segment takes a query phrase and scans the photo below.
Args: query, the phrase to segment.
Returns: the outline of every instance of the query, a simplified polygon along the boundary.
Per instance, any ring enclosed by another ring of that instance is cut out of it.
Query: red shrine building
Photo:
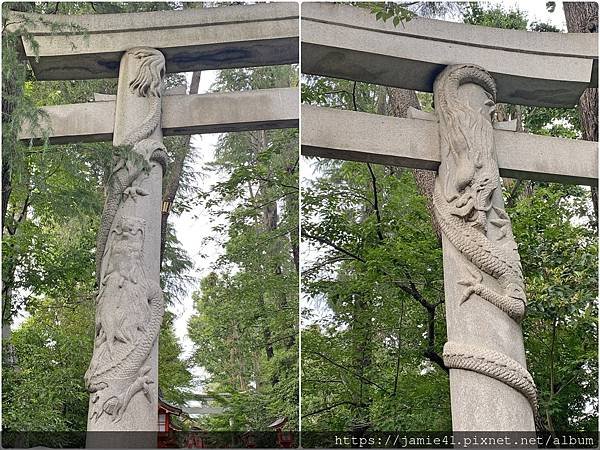
[[[158,421],[157,448],[175,448],[179,447],[176,434],[177,432],[181,431],[181,427],[177,424],[173,422],[173,417],[181,417],[183,413],[181,409],[167,403],[159,396],[158,409]]]

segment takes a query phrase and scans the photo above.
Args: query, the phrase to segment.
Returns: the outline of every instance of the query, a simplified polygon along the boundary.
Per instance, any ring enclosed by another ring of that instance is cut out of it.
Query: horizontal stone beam
[[[189,415],[210,415],[221,414],[228,409],[224,407],[219,407],[206,406],[202,407],[183,407],[182,410],[185,413]]]
[[[298,127],[298,90],[294,88],[280,88],[237,92],[190,95],[171,95],[163,97],[162,127],[164,135],[184,135]],[[55,144],[79,142],[111,141],[114,128],[115,100],[43,107],[45,126],[49,131],[50,142]],[[40,142],[42,133],[39,129],[35,134],[29,127],[25,126],[19,137],[22,141],[34,138],[36,144]]]
[[[158,48],[165,55],[167,72],[179,72],[298,63],[299,45],[298,3],[271,3],[264,4],[187,9],[183,10],[134,13],[85,15],[43,15],[12,12],[9,22],[14,30],[27,19],[27,28],[38,45],[38,60],[28,40],[23,39],[23,48],[38,80],[85,79],[117,77],[120,59],[124,51],[132,47],[143,46]],[[51,35],[48,22],[55,24],[64,24],[64,33]]]
[[[449,64],[474,63],[491,72],[497,83],[499,102],[527,105],[562,107],[575,105],[585,88],[597,85],[598,45],[597,34],[583,33],[543,33],[501,29],[421,18],[416,18],[394,27],[390,20],[383,22],[366,10],[350,6],[322,3],[303,3],[301,25],[302,71],[307,74],[347,79],[414,90],[432,92],[434,78]]]
[[[438,126],[436,121],[415,119],[407,119],[336,109],[302,105],[301,117],[302,141],[301,151],[303,155],[433,170],[437,170],[440,163]],[[494,136],[501,175],[507,177],[595,186],[598,182],[598,148],[595,142],[557,138],[504,130],[494,129]]]

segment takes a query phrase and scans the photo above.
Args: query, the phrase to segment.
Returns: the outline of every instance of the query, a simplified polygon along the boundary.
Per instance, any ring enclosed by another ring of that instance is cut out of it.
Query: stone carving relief
[[[129,133],[125,139],[124,145],[132,149],[128,158],[117,157],[109,181],[109,186],[101,220],[100,229],[97,239],[96,268],[97,280],[100,284],[101,265],[104,258],[107,240],[119,207],[124,197],[130,197],[134,199],[136,195],[148,195],[144,190],[133,184],[150,166],[151,160],[160,163],[165,170],[167,158],[164,146],[161,141],[149,138],[160,124],[162,107],[161,109],[162,81],[165,74],[165,59],[160,51],[150,48],[134,48],[126,52],[139,61],[136,77],[128,84],[131,92],[139,97],[146,97],[150,103],[149,111],[141,124]]]
[[[142,218],[127,215],[126,205],[149,193],[141,186],[153,164],[160,164],[165,170],[166,164],[165,148],[160,140],[150,138],[161,121],[161,96],[165,71],[165,57],[157,50],[149,48],[135,48],[126,52],[138,63],[136,75],[128,86],[134,95],[148,99],[149,111],[142,123],[127,135],[125,143],[129,151],[126,156],[117,157],[111,175],[97,240],[97,255],[96,260],[99,291],[96,301],[95,343],[92,360],[85,376],[86,387],[91,394],[90,420],[97,421],[104,416],[115,422],[121,420],[131,399],[141,391],[151,402],[149,384],[156,382],[151,377],[151,368],[146,362],[158,336],[164,312],[162,293],[158,282],[148,276],[144,259],[146,224]]]
[[[496,87],[494,79],[482,68],[472,65],[454,65],[446,68],[438,77],[434,85],[434,95],[439,122],[442,164],[434,191],[434,210],[445,238],[468,260],[467,270],[468,276],[459,282],[463,289],[461,305],[475,295],[499,308],[517,322],[521,321],[525,313],[526,299],[521,265],[509,217],[501,205],[496,204],[491,200],[499,186],[499,174],[494,145],[492,119],[495,108]],[[499,380],[519,391],[527,398],[537,415],[536,389],[531,376],[523,366],[506,355],[488,349],[475,347],[456,342],[448,342],[444,348],[444,362],[448,367],[475,371]],[[468,83],[477,85],[484,89],[486,96],[476,108],[459,95],[459,87]],[[484,275],[496,279],[499,290],[484,281]]]

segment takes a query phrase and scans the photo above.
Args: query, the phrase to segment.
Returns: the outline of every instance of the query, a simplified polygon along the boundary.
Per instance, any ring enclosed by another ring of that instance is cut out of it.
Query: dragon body
[[[452,210],[441,196],[438,187],[434,191],[434,210],[442,231],[455,248],[477,268],[497,280],[504,292],[498,293],[482,284],[482,277],[472,273],[472,278],[461,282],[466,288],[461,303],[467,300],[472,294],[476,294],[505,312],[516,321],[521,321],[525,312],[524,284],[518,259],[514,259],[512,255],[462,218],[453,215]]]
[[[509,220],[501,202],[494,198],[500,179],[495,155],[491,119],[495,106],[496,85],[493,79],[483,68],[467,64],[447,67],[437,78],[434,85],[434,94],[439,121],[442,162],[433,193],[433,208],[443,235],[469,263],[465,267],[469,275],[458,283],[465,287],[459,305],[463,304],[474,294],[498,308],[518,323],[524,317],[526,302],[524,283],[520,261]],[[538,424],[537,393],[532,377],[524,366],[504,353],[459,342],[450,341],[444,346],[443,361],[448,368],[474,371],[500,381],[523,394],[530,404]],[[484,90],[487,101],[481,91],[471,90],[473,102],[459,95],[459,87],[468,83],[479,85]],[[483,283],[483,273],[495,280],[496,286]]]
[[[520,262],[507,214],[501,207],[492,204],[492,197],[499,185],[498,169],[494,154],[491,122],[480,120],[477,112],[472,111],[458,96],[458,89],[464,83],[474,83],[480,85],[491,96],[486,105],[493,111],[496,84],[489,74],[476,66],[463,65],[447,71],[446,76],[438,78],[436,89],[436,109],[440,118],[440,125],[444,130],[442,137],[442,149],[447,169],[445,183],[438,179],[433,194],[433,203],[436,217],[445,236],[478,270],[487,274],[497,281],[503,292],[496,292],[481,283],[482,275],[470,271],[471,277],[460,282],[466,288],[461,304],[474,293],[498,307],[516,321],[520,321],[524,314],[526,300]],[[502,236],[494,241],[488,237],[489,224],[499,227]]]
[[[162,142],[148,138],[160,124],[161,116],[161,106],[160,97],[152,97],[149,112],[142,123],[130,134],[125,138],[124,145],[131,147],[131,157],[127,159],[118,159],[110,176],[106,198],[101,218],[100,226],[96,244],[96,268],[97,282],[100,283],[102,260],[104,259],[107,240],[119,207],[126,196],[132,194],[145,195],[144,191],[139,188],[132,188],[133,183],[147,170],[153,160],[158,163],[166,170],[167,160],[166,150]]]
[[[139,97],[147,97],[149,110],[140,125],[125,136],[123,144],[131,149],[127,158],[117,158],[111,174],[97,239],[96,271],[99,290],[96,303],[96,333],[93,357],[84,378],[87,390],[91,393],[90,420],[96,422],[105,414],[112,416],[113,423],[121,420],[129,402],[141,390],[151,402],[149,385],[155,381],[151,378],[151,367],[145,365],[159,334],[164,312],[163,295],[158,283],[147,276],[144,260],[144,245],[146,222],[141,218],[119,214],[126,202],[149,194],[140,184],[147,178],[153,163],[159,163],[166,170],[167,157],[163,143],[150,137],[160,125],[162,79],[164,75],[164,56],[156,49],[138,48],[127,51],[138,63],[137,75],[129,84],[131,91]]]

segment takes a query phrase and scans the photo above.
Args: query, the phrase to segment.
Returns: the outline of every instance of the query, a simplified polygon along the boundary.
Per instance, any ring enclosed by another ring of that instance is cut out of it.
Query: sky
[[[206,209],[200,205],[178,216],[172,215],[172,222],[178,239],[194,263],[194,268],[190,274],[194,279],[194,283],[190,287],[186,296],[181,303],[172,306],[168,309],[175,314],[174,330],[183,348],[183,358],[191,355],[193,346],[187,334],[187,322],[194,312],[192,296],[198,285],[201,278],[209,273],[212,265],[222,253],[222,248],[211,241],[206,242],[205,239],[211,235],[211,219]],[[190,141],[194,148],[196,156],[193,166],[194,171],[201,173],[198,179],[203,191],[207,191],[223,177],[217,173],[206,170],[205,165],[214,159],[214,153],[220,134],[206,134],[202,135],[193,135]],[[203,71],[200,79],[199,94],[207,93],[216,79],[218,71]],[[192,371],[200,393],[202,388],[200,380],[206,376],[206,372],[200,367],[195,367]],[[188,73],[188,85],[191,80],[191,73]],[[199,256],[200,252],[207,257]]]
[[[504,8],[513,8],[517,7],[521,10],[526,12],[530,23],[533,22],[543,22],[551,24],[564,31],[566,31],[566,25],[563,10],[562,1],[557,1],[555,11],[552,13],[548,12],[546,8],[546,0],[523,0],[519,1],[511,0],[505,0],[497,2],[491,2],[494,4],[500,4],[504,6]]]

